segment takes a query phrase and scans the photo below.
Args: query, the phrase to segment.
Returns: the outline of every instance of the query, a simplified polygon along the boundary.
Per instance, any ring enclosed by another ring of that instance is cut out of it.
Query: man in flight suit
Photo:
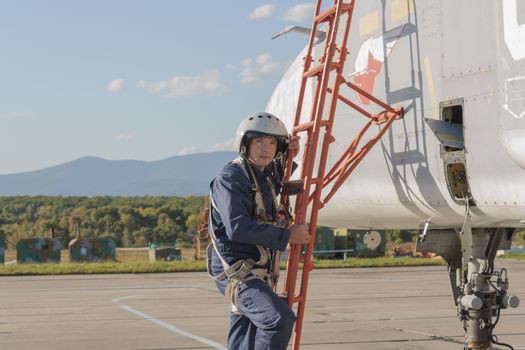
[[[210,236],[213,243],[209,249],[209,272],[214,278],[219,291],[231,301],[232,307],[228,345],[228,350],[256,350],[269,349],[273,350],[286,349],[291,336],[296,316],[284,300],[274,293],[270,285],[271,275],[271,265],[280,263],[271,259],[274,251],[284,251],[288,243],[295,244],[306,244],[311,238],[305,225],[294,225],[289,228],[279,223],[278,217],[279,205],[276,198],[281,186],[279,173],[275,158],[284,155],[288,150],[295,151],[298,147],[298,142],[290,143],[289,135],[283,123],[270,113],[258,113],[244,119],[237,130],[236,141],[240,157],[225,165],[211,184]]]

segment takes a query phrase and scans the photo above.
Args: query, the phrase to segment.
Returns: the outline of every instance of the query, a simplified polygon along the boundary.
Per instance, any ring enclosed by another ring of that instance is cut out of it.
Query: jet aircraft
[[[395,121],[332,198],[319,212],[318,225],[359,229],[419,229],[418,250],[424,252],[432,251],[441,255],[447,263],[455,303],[465,331],[465,349],[485,349],[498,343],[493,333],[501,309],[518,306],[519,298],[508,292],[509,282],[506,269],[495,269],[494,262],[497,249],[509,248],[514,231],[525,228],[525,0],[417,0],[356,0],[347,45],[348,51],[344,68],[344,78],[390,105],[404,108],[404,118]],[[276,87],[267,105],[267,111],[284,118],[288,127],[293,128],[307,47],[297,57]],[[332,133],[335,139],[330,146],[327,168],[334,164],[362,127],[364,118],[346,104],[338,103]],[[310,81],[306,87],[300,121],[308,122],[314,99],[315,82]],[[373,105],[367,96],[348,89],[345,98],[378,114],[382,108]],[[314,62],[323,55],[325,36],[321,28],[317,31],[313,56]],[[383,127],[377,124],[366,133],[371,136]],[[299,154],[296,160],[300,163],[304,154]]]

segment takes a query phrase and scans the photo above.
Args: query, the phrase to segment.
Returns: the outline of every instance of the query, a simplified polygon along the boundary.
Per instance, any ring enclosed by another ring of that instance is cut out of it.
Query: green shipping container
[[[314,246],[313,250],[316,252],[321,251],[330,251],[335,249],[335,242],[334,233],[332,229],[327,227],[323,227],[319,226],[316,230]],[[334,252],[328,252],[326,253],[316,253],[315,256],[318,257],[332,257]]]
[[[116,261],[116,245],[113,239],[105,237],[103,238],[96,238],[92,239],[86,238],[75,238],[69,243],[70,261],[73,262],[91,262]]]
[[[344,250],[349,249],[348,242],[349,244],[348,236],[346,235],[339,235],[334,237],[334,242],[335,250]]]
[[[17,262],[20,263],[60,263],[61,257],[61,245],[59,240],[55,238],[30,238],[28,239],[22,239],[16,244],[17,252]]]
[[[181,260],[181,251],[176,244],[163,243],[155,244],[155,243],[150,245],[149,258],[149,262],[162,261],[166,261]]]

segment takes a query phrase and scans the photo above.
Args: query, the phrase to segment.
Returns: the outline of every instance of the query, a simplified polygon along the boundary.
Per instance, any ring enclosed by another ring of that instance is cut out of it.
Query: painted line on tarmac
[[[141,297],[144,295],[132,295],[128,296],[122,297],[112,299],[111,302],[116,302],[124,300],[132,299],[134,298]]]
[[[219,350],[228,350],[225,346],[203,337],[198,336],[190,333],[168,323],[161,320],[155,318],[140,311],[126,305],[119,305],[120,307],[129,312],[145,319],[163,327],[175,333],[180,335],[194,340]]]

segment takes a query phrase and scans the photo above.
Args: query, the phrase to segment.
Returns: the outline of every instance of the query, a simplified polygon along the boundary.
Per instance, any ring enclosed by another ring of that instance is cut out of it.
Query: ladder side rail
[[[302,204],[304,200],[303,198],[307,198],[310,191],[311,183],[310,184],[311,174],[308,174],[309,165],[311,161],[309,157],[313,148],[312,142],[305,142],[300,178],[304,180],[303,188],[303,192],[299,194],[296,198],[294,213],[294,224],[305,224],[305,213],[303,213],[303,208]],[[285,277],[284,294],[288,297],[288,302],[290,307],[293,305],[295,297],[295,282],[297,277],[302,245],[296,245],[292,244],[289,252]],[[310,115],[310,121],[313,126],[306,130],[307,134],[307,141],[311,140],[313,136],[315,123],[313,110]],[[312,109],[317,108],[319,101],[320,91],[319,87],[321,83],[317,82],[313,105]]]
[[[304,224],[305,221],[301,203],[304,201],[303,198],[308,198],[308,195],[305,196],[305,192],[309,193],[310,189],[309,179],[312,177],[308,175],[308,162],[312,147],[312,142],[307,142],[313,138],[313,127],[315,123],[315,112],[318,106],[320,94],[320,88],[319,75],[314,75],[317,80],[315,87],[315,94],[313,97],[313,104],[311,108],[309,118],[313,126],[307,129],[307,136],[304,148],[303,155],[300,178],[304,180],[303,188],[303,192],[297,195],[295,203],[294,214],[294,224]],[[291,244],[289,252],[285,276],[284,295],[287,297],[289,306],[292,307],[295,299],[295,282],[297,278],[300,257],[301,253],[302,245],[295,245]],[[305,89],[307,82],[310,77],[303,73],[301,90],[300,94],[301,104],[300,108],[298,104],[298,112],[302,105],[304,98]],[[312,39],[309,43],[309,50],[310,55],[307,56],[311,64],[312,58],[311,54],[313,50],[314,42]],[[325,53],[331,37],[331,32],[330,30],[325,41],[325,47],[323,52]],[[322,5],[322,0],[318,0],[316,7],[316,17]],[[295,127],[299,127],[300,114],[296,112]],[[313,28],[317,28],[318,22],[314,17]],[[310,66],[305,65],[304,72],[310,69]],[[313,37],[314,29],[311,33],[311,38]],[[321,60],[325,58],[324,54]],[[290,165],[287,169],[291,169]]]
[[[310,141],[314,136],[315,131],[313,130],[315,125],[315,120],[313,120],[313,114],[312,112],[310,118],[313,123],[312,127],[306,130],[307,134],[303,155],[300,178],[304,180],[302,193],[298,194],[295,202],[294,217],[294,224],[304,224],[306,214],[302,204],[309,194],[311,186],[311,173],[308,172],[310,163],[312,162],[310,156],[312,152],[316,148]],[[290,250],[287,263],[287,267],[285,277],[285,284],[284,293],[287,297],[289,306],[292,307],[295,300],[295,282],[297,279],[298,269],[302,247],[302,245],[291,244]],[[320,83],[317,81],[317,85],[312,108],[317,108],[319,101],[320,92],[319,87]]]
[[[292,130],[292,136],[297,136],[298,132],[296,128],[300,123],[303,104],[304,104],[304,97],[308,80],[305,74],[310,68],[312,64],[312,54],[316,39],[315,34],[317,30],[318,24],[315,20],[313,22],[309,40],[308,49],[304,61],[303,73],[301,83],[298,99],[298,103],[294,120],[294,127]],[[288,274],[298,270],[299,261],[295,259],[297,249],[301,249],[290,244],[289,256],[286,265],[286,272],[283,291],[286,296],[290,288],[289,283]],[[291,171],[293,163],[293,157],[288,157],[287,164],[285,170],[285,181],[289,180],[291,176]],[[318,15],[320,11],[322,0],[317,1],[314,17]],[[287,195],[281,197],[281,202],[283,205],[287,205]],[[297,203],[300,199],[301,193],[296,198],[296,210],[297,208]],[[302,169],[301,170],[301,178],[303,178]]]
[[[326,94],[332,69],[332,63],[337,50],[337,34],[341,17],[343,1],[338,1],[336,8],[335,15],[331,23],[332,39],[329,46],[323,72],[323,76],[320,88],[321,93],[319,105],[317,106],[312,145],[312,150],[310,154],[308,174],[311,176],[314,169],[316,152],[322,126],[325,126],[320,159],[317,169],[317,173],[315,186],[313,205],[311,209],[309,227],[311,239],[307,246],[305,253],[297,313],[297,318],[294,333],[293,349],[299,349],[306,298],[309,275],[310,271],[314,268],[312,261],[312,255],[315,238],[316,228],[319,210],[322,206],[321,200],[321,196],[323,188],[323,183],[329,147],[333,139],[331,132],[337,106],[337,97],[340,85],[340,78],[343,73],[343,68],[346,54],[346,50],[339,49],[339,63],[336,70],[336,75],[333,80],[333,88],[336,93],[331,96],[328,118],[328,122],[321,125],[323,118]],[[345,32],[343,36],[347,39],[352,11],[350,11],[347,18]],[[305,214],[310,201],[301,203]],[[308,193],[302,198],[307,198]]]
[[[321,125],[322,114],[325,104],[325,92],[330,78],[330,74],[332,69],[331,64],[335,49],[335,41],[337,37],[337,29],[334,25],[334,20],[329,20],[329,29],[323,57],[321,59],[322,70],[321,81],[317,83],[316,90],[316,94],[310,120],[315,123],[312,129],[308,136],[308,141],[306,144],[301,173],[301,178],[305,180],[303,192],[297,199],[294,213],[295,217],[295,223],[303,225],[306,221],[308,202],[304,199],[308,199],[310,194],[313,171],[315,163]],[[296,299],[295,292],[295,286],[297,278],[298,263],[300,259],[301,251],[301,247],[295,247],[290,251],[289,258],[291,262],[290,269],[286,271],[286,284],[287,288],[286,292],[289,306],[292,307]],[[310,235],[314,231],[315,236],[315,227],[310,226]]]
[[[322,179],[323,182],[320,190],[322,190],[324,186],[325,170],[328,154],[330,144],[335,141],[332,132],[340,89],[342,80],[344,82],[343,71],[347,55],[347,51],[346,47],[350,30],[353,14],[354,1],[352,0],[346,14],[346,21],[341,45],[338,50],[336,45],[335,49],[339,51],[339,59],[337,63],[336,75],[333,84],[333,88],[327,88],[324,90],[325,94],[328,90],[331,94],[331,100],[328,120],[326,124],[321,153],[320,164],[317,178]],[[338,4],[339,8],[334,19],[334,26],[338,29],[342,14],[342,8],[345,4],[343,0]],[[323,204],[320,202],[321,206],[319,208],[316,204],[314,207],[317,211],[322,208]],[[357,147],[357,143],[355,141],[351,144]],[[333,42],[337,42],[335,38]]]
[[[307,82],[307,78],[304,77],[304,73],[308,71],[312,63],[312,54],[314,43],[316,39],[315,34],[317,30],[317,24],[314,20],[312,27],[309,40],[308,49],[304,59],[303,72],[303,76],[301,80],[300,91],[299,90],[297,109],[294,118],[294,127],[292,130],[292,136],[297,136],[298,132],[295,129],[300,123],[302,109],[304,101],[304,96],[306,88]],[[285,180],[289,180],[291,173],[292,166],[293,162],[292,156],[287,159],[287,165],[285,169]],[[316,6],[315,15],[319,13],[322,1],[318,1]],[[284,195],[285,196],[281,196],[282,203],[284,204],[288,196]]]
[[[334,34],[334,39],[331,43],[332,54],[331,57],[335,56],[335,52],[339,51],[339,59],[336,63],[331,58],[329,62],[336,66],[336,76],[332,88],[327,87],[323,89],[324,95],[328,92],[336,91],[332,95],[329,113],[329,117],[324,124],[325,128],[325,133],[322,146],[317,178],[322,181],[319,191],[319,196],[324,186],[324,176],[326,161],[327,161],[329,145],[335,140],[332,135],[332,131],[337,105],[337,99],[333,96],[339,96],[339,90],[341,83],[344,79],[342,78],[343,70],[347,55],[346,44],[348,39],[353,12],[354,2],[353,0],[349,3],[344,3],[344,1],[334,1],[334,5],[337,2],[337,8],[335,12],[334,21],[333,25],[335,29]],[[337,47],[337,31],[339,27],[339,23],[344,10],[347,16],[342,41],[340,48]],[[317,211],[323,207],[322,201],[314,202],[314,207],[311,211]],[[306,208],[312,201],[316,191],[305,204]],[[312,254],[306,254],[305,259],[306,266],[306,259],[310,258]],[[315,227],[313,230],[312,241],[314,241],[315,233]],[[356,144],[355,140],[352,145]],[[311,245],[313,249],[313,243]]]

